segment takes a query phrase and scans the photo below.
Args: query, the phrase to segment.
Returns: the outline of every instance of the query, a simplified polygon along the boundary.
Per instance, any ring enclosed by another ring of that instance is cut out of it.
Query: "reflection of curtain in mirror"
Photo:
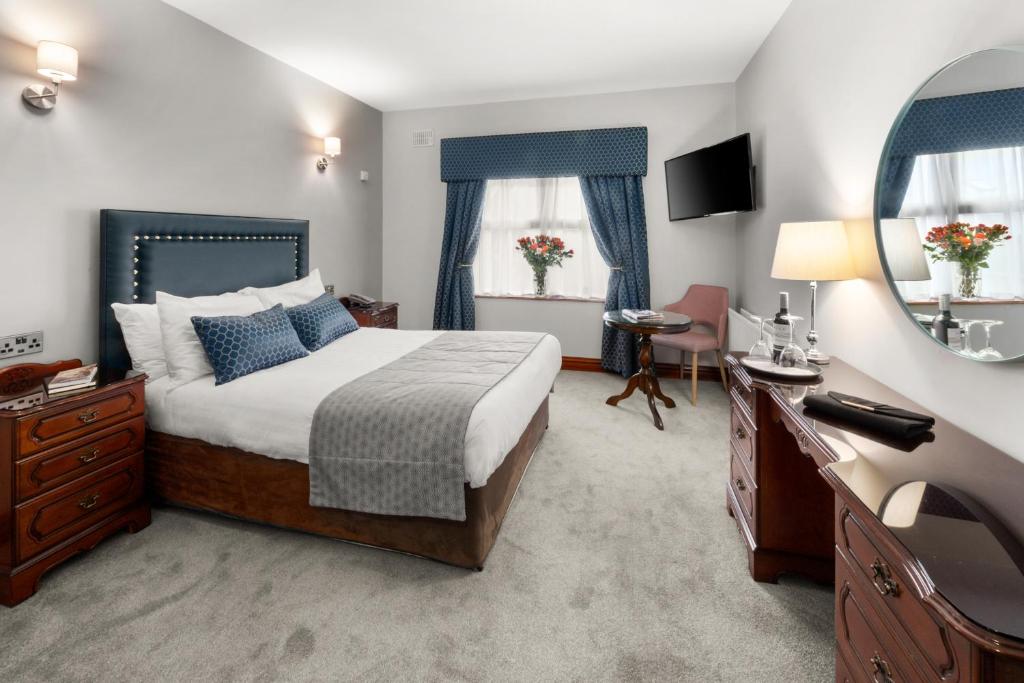
[[[547,287],[549,294],[604,299],[610,271],[597,250],[577,177],[487,180],[478,254],[474,264],[476,294],[527,295],[534,293],[533,272],[519,251],[515,251],[516,239],[528,235],[545,234],[563,239],[567,247],[575,251],[573,258],[564,260],[562,267],[548,268]]]
[[[998,298],[1024,297],[1024,146],[918,156],[899,216],[916,218],[922,241],[930,228],[958,221],[989,224],[1000,223],[1009,226],[1012,239],[996,247],[988,259],[990,268],[983,271],[980,296]],[[898,282],[897,287],[906,299],[927,299],[952,290],[953,265],[944,263],[930,263],[932,278],[931,282]]]

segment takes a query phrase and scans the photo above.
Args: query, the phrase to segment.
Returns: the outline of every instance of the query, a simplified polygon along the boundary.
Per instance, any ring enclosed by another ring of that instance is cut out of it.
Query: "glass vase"
[[[956,262],[953,271],[953,288],[956,295],[962,299],[974,299],[979,296],[981,288],[981,268],[976,265],[971,266]]]
[[[534,267],[534,280],[535,294],[538,296],[546,296],[546,273],[547,269],[543,267]]]

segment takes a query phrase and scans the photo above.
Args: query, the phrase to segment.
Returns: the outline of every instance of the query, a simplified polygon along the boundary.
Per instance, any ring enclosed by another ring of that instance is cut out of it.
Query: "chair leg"
[[[698,387],[697,383],[698,361],[699,354],[696,352],[691,353],[691,401],[692,405],[697,406],[697,401]]]
[[[720,349],[716,350],[717,359],[721,375],[723,388],[728,394],[728,383],[727,376],[724,365],[724,361],[722,353]]]

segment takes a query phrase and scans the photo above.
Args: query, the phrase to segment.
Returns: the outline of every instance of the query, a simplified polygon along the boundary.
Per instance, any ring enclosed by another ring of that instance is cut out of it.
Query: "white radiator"
[[[730,308],[728,313],[729,321],[728,347],[730,351],[749,351],[759,336],[758,324],[751,319],[749,313],[743,309],[739,311]]]

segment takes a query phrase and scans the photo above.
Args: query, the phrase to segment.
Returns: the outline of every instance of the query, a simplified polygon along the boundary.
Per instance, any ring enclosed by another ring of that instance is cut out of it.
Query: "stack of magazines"
[[[664,320],[664,314],[647,309],[622,309],[622,313],[623,317],[632,322],[656,322]]]
[[[62,371],[45,382],[47,394],[52,395],[84,390],[95,387],[97,383],[97,364],[93,364]]]

